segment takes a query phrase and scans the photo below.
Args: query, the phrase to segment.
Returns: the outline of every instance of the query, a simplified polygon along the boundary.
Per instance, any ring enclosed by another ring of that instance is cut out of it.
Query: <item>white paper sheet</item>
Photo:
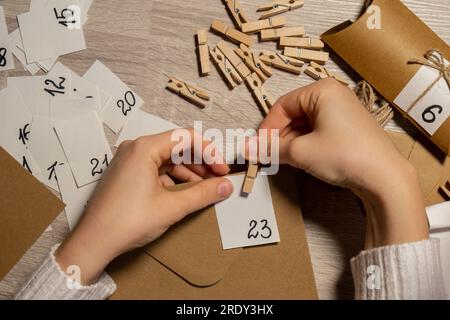
[[[118,133],[125,123],[143,104],[143,100],[124,83],[100,61],[96,61],[86,73],[84,76],[85,79],[98,86],[103,90],[112,96],[112,97],[107,103],[103,110],[103,121],[114,133]]]
[[[428,92],[424,97],[419,100],[412,110],[409,111],[409,115],[424,129],[432,136],[447,119],[450,115],[450,93],[446,81],[442,77]],[[439,74],[438,71],[427,66],[422,66],[411,79],[396,98],[393,102],[406,111],[427,87],[435,81]]]
[[[15,68],[14,64],[14,60],[12,54],[11,45],[10,41],[6,22],[4,12],[3,6],[0,6],[0,71],[10,70]]]
[[[79,13],[81,6],[79,0],[49,0],[47,4],[32,11],[17,16],[25,52],[28,63],[36,62],[42,60],[56,57],[85,49],[86,45],[83,31],[79,19],[76,15],[71,13],[78,11],[73,8],[78,8]],[[71,20],[79,24],[70,24]]]
[[[82,13],[81,20],[81,24],[83,25],[87,20],[87,14],[93,2],[93,0],[80,0]],[[44,7],[49,4],[49,0],[31,0],[30,2],[30,6],[29,11],[34,11]]]
[[[128,140],[134,140],[142,136],[157,134],[170,130],[179,128],[180,127],[166,120],[156,116],[148,113],[142,110],[137,110],[130,120],[126,123],[117,140],[114,146],[118,147],[123,141]]]
[[[71,93],[71,79],[69,74],[50,73],[50,74],[43,76],[17,77],[9,77],[7,80],[8,86],[15,86],[21,94],[25,103],[33,115],[48,116],[49,112],[49,100],[55,98],[70,97]]]
[[[27,63],[24,51],[19,48],[22,46],[22,42],[19,29],[15,29],[9,36],[10,38],[11,48],[12,52],[17,59],[19,60],[26,70],[27,70],[33,75],[34,75],[41,69],[38,65],[34,63],[28,64]]]
[[[32,134],[28,144],[28,148],[32,156],[41,169],[41,172],[36,176],[40,181],[56,191],[59,191],[56,178],[56,167],[58,166],[65,165],[66,158],[53,128],[53,125],[48,117],[34,116],[33,119],[31,129]]]
[[[58,184],[62,199],[65,204],[66,204],[65,211],[68,223],[70,230],[73,230],[76,226],[84,211],[88,201],[90,198],[97,184],[97,182],[92,183],[80,188],[78,188],[75,181],[71,171],[68,166],[62,166],[57,168]]]
[[[440,245],[441,261],[445,285],[446,284],[447,300],[450,300],[450,201],[431,206],[426,208],[428,220],[430,225],[430,237],[440,239]]]
[[[259,245],[270,243],[279,242],[280,239],[267,176],[263,176],[259,175],[255,181],[252,192],[246,197],[241,195],[241,190],[245,175],[236,175],[227,177],[233,184],[234,188],[233,194],[227,199],[215,205],[216,214],[219,226],[223,249],[227,249]]]
[[[96,112],[88,112],[66,120],[53,120],[54,127],[73,173],[78,187],[84,186],[100,179],[112,158],[112,154],[103,130],[101,122]],[[50,113],[54,114],[53,109]]]

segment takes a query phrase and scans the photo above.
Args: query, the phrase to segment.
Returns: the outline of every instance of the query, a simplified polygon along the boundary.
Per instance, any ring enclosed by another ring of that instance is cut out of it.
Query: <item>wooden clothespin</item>
[[[306,49],[295,48],[289,47],[285,47],[284,50],[284,55],[302,60],[309,62],[309,61],[313,61],[319,64],[323,65],[328,61],[329,57],[329,53],[327,52],[318,51]]]
[[[178,94],[193,103],[196,104],[202,108],[206,107],[206,101],[209,101],[210,99],[209,95],[202,89],[196,87],[186,83],[185,81],[178,79],[174,77],[171,77],[166,88]]]
[[[444,196],[446,200],[450,200],[450,181],[448,181],[445,183],[446,184],[439,187],[439,192]]]
[[[213,60],[226,80],[226,81],[230,88],[234,88],[243,82],[243,80],[238,73],[234,67],[231,63],[218,48],[213,48],[215,49],[210,49],[210,54]]]
[[[345,80],[339,76],[335,74],[330,72],[323,66],[318,64],[313,61],[311,61],[310,65],[306,68],[304,72],[311,77],[316,80],[318,80],[330,77],[335,79],[341,83],[347,86],[350,84]]]
[[[244,23],[242,25],[242,32],[247,33],[255,33],[265,29],[269,29],[273,28],[282,27],[286,23],[286,19],[283,17],[277,17],[273,18],[270,18],[262,20],[255,21]]]
[[[236,25],[241,29],[242,24],[248,21],[248,20],[242,8],[239,0],[224,0],[228,10],[232,17]]]
[[[267,29],[261,30],[261,41],[277,40],[278,39],[282,37],[300,37],[304,35],[305,34],[305,30],[303,26],[300,26],[296,27],[287,27],[271,29]]]
[[[209,74],[210,72],[209,55],[209,49],[207,41],[207,31],[205,30],[200,30],[197,32],[198,52],[200,64],[201,75],[204,76]]]
[[[217,45],[217,47],[225,56],[231,63],[237,71],[242,78],[245,79],[251,72],[249,68],[246,65],[243,60],[240,59],[238,55],[234,52],[232,48],[227,45],[225,41],[221,40]]]
[[[275,1],[263,4],[258,7],[257,11],[266,11],[261,15],[260,19],[264,19],[289,11],[302,7],[304,5],[304,1],[302,0],[275,0]]]
[[[242,193],[249,194],[250,194],[253,188],[253,186],[257,176],[259,167],[258,164],[254,164],[250,163],[248,167],[244,181],[242,188]]]
[[[264,50],[260,54],[260,59],[266,64],[270,66],[296,74],[301,74],[301,68],[304,64],[304,62],[300,60],[282,55],[278,53]]]
[[[262,111],[264,116],[267,115],[274,102],[270,94],[266,92],[261,81],[256,73],[252,73],[245,79],[248,86]]]
[[[211,29],[225,36],[234,42],[239,43],[243,43],[247,46],[250,47],[254,44],[254,39],[247,35],[229,26],[222,22],[216,20],[212,22]]]
[[[311,49],[316,50],[320,50],[324,48],[324,43],[319,39],[307,37],[303,38],[291,37],[281,37],[280,40],[279,45],[282,47],[293,47]]]
[[[264,64],[255,53],[251,51],[249,47],[248,47],[241,43],[240,48],[235,49],[236,54],[244,61],[247,66],[251,71],[256,73],[262,82],[266,80],[272,75],[272,71],[270,67]]]

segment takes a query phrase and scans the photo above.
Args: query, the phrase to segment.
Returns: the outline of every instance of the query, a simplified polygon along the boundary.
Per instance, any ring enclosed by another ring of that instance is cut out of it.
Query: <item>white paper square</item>
[[[142,136],[157,134],[170,130],[179,128],[180,127],[166,120],[156,116],[148,113],[142,110],[137,110],[130,120],[126,123],[119,136],[115,144],[117,148],[123,141],[128,140],[134,140]]]
[[[69,19],[61,19],[57,16],[64,16],[64,10],[69,10],[73,7],[81,8],[80,0],[50,0],[46,5],[30,12],[22,14],[17,16],[25,52],[28,63],[36,62],[42,60],[59,56],[86,49],[86,45],[83,30],[79,27],[68,27],[61,24]]]
[[[86,73],[84,78],[97,86],[112,96],[103,109],[103,121],[114,133],[118,133],[125,123],[143,104],[143,100],[124,83],[100,61],[96,61]]]
[[[427,93],[424,97],[419,100],[412,110],[409,111],[409,114],[428,134],[433,135],[446,120],[450,115],[450,91],[446,82],[444,79],[440,79]],[[406,111],[421,94],[435,81],[439,74],[437,70],[427,66],[422,66],[403,89],[394,101],[402,110]]]
[[[215,205],[216,214],[219,226],[222,241],[223,249],[252,246],[278,242],[280,239],[276,219],[271,196],[269,182],[267,176],[258,175],[255,181],[252,192],[246,197],[241,195],[241,190],[245,175],[236,175],[227,177],[233,184],[234,188],[233,194],[227,199]]]
[[[0,71],[10,70],[15,68],[14,63],[8,31],[3,8],[4,7],[0,6]]]
[[[60,141],[78,186],[81,187],[100,179],[112,158],[112,154],[103,130],[101,122],[96,112],[89,112],[70,119],[58,121],[53,120],[55,130]]]

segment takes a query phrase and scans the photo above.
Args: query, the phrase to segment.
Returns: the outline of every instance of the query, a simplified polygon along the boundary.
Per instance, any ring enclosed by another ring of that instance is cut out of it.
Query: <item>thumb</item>
[[[293,166],[306,171],[309,172],[316,162],[321,158],[319,154],[321,151],[321,145],[317,135],[315,132],[300,136],[288,141],[281,139],[280,144],[280,158],[283,161],[288,163]]]
[[[182,219],[189,214],[197,211],[227,198],[233,193],[233,185],[227,178],[219,177],[215,178],[206,179],[196,183],[184,190],[170,192],[169,198],[170,198],[168,203],[176,204],[174,218],[178,221]]]

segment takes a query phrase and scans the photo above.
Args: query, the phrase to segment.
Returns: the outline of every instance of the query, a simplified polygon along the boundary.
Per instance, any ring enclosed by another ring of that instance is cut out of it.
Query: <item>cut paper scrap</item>
[[[268,177],[260,175],[255,180],[252,192],[246,197],[241,195],[241,190],[245,175],[238,175],[227,176],[234,186],[234,190],[231,196],[227,199],[215,205],[216,215],[219,226],[222,244],[224,250],[234,248],[252,246],[265,244],[279,242],[280,240],[271,194]]]
[[[148,113],[142,110],[137,110],[130,120],[126,124],[122,130],[115,144],[117,148],[123,141],[128,140],[134,140],[142,136],[157,134],[174,129],[180,128],[177,125],[159,117]]]
[[[27,63],[24,51],[21,49],[22,45],[22,42],[19,29],[14,30],[11,34],[10,32],[9,38],[10,36],[11,48],[12,52],[14,55],[28,72],[30,72],[30,74],[34,75],[40,70],[41,70],[39,66],[35,63],[27,64]]]
[[[85,79],[96,85],[101,89],[111,95],[111,97],[104,107],[102,117],[104,122],[114,133],[118,133],[125,123],[143,104],[143,100],[102,63],[100,61],[96,61],[86,73],[84,76]]]
[[[7,26],[4,13],[4,10],[2,6],[0,6],[0,71],[10,70],[15,68],[11,47]]]

